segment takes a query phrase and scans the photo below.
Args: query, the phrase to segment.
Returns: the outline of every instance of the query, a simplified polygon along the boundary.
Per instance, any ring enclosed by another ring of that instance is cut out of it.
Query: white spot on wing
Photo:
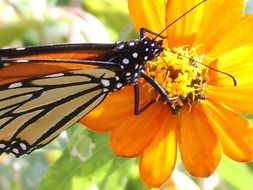
[[[13,153],[18,154],[19,154],[19,150],[17,148],[13,148],[12,151]]]
[[[29,60],[21,59],[19,60],[14,61],[17,63],[24,63],[29,62]]]
[[[16,48],[17,51],[24,50],[27,48],[21,47],[18,48]]]
[[[148,60],[148,56],[145,56],[144,59],[145,61]]]
[[[10,65],[9,63],[4,63],[3,66],[6,67]]]
[[[117,48],[119,49],[123,49],[124,48],[124,44],[122,44]]]
[[[134,46],[135,44],[135,43],[131,41],[130,43],[129,41],[129,46]]]
[[[8,88],[15,88],[23,86],[22,85],[22,83],[20,82],[16,82],[18,83],[13,83],[8,86]]]
[[[138,69],[139,68],[139,64],[136,64],[135,67],[135,69]]]
[[[129,64],[129,59],[125,58],[122,60],[123,65],[124,64]]]
[[[54,74],[46,75],[45,78],[51,78],[64,76],[64,73],[58,73]]]
[[[26,150],[27,148],[26,144],[22,143],[19,144],[22,149],[22,150]]]
[[[0,149],[2,149],[6,147],[6,145],[4,144],[0,144]]]
[[[103,85],[103,86],[107,87],[110,86],[110,81],[106,79],[102,79],[101,82]]]
[[[123,84],[122,83],[118,83],[116,84],[117,88],[119,88],[123,86]]]
[[[131,74],[132,73],[128,72],[124,75],[127,76],[131,76]]]

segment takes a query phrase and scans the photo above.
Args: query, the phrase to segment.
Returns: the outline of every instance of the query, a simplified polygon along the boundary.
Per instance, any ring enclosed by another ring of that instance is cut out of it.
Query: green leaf
[[[72,138],[69,146],[64,152],[60,159],[50,168],[38,186],[37,190],[46,190],[50,189],[61,190],[69,190],[73,189],[77,190],[90,189],[101,186],[106,183],[107,178],[117,169],[123,165],[129,159],[115,156],[111,151],[109,143],[109,134],[104,134],[91,132],[88,130],[84,130],[82,125],[77,126],[73,126],[78,128]]]
[[[250,188],[248,187],[253,187],[252,173],[247,165],[242,163],[238,163],[231,160],[224,156],[224,158],[221,165],[218,170],[221,178],[233,188],[236,190],[238,189],[243,190],[247,190]]]

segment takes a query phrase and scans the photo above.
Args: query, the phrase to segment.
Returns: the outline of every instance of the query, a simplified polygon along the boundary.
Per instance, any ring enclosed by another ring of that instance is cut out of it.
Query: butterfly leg
[[[140,100],[139,84],[137,83],[133,85],[134,89],[134,114],[137,115],[141,114],[144,111],[151,105],[156,101],[153,100],[151,101],[145,105],[141,108],[140,109],[140,104],[139,100]]]
[[[157,89],[157,91],[160,95],[162,100],[164,101],[168,101],[166,102],[170,103],[175,100],[179,99],[180,98],[176,96],[174,97],[168,97],[168,96],[165,90],[151,77],[143,72],[141,72],[141,77],[142,77],[152,86],[153,86],[156,91]]]
[[[146,28],[141,28],[140,31],[140,38],[141,40],[144,36],[145,38],[145,33],[149,33],[154,35],[157,36],[158,36],[164,39],[166,38],[166,36],[159,34],[150,30]]]

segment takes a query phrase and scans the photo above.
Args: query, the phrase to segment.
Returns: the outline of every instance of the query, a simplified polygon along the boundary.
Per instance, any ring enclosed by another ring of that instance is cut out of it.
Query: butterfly
[[[153,59],[159,55],[163,49],[162,44],[162,40],[157,41],[145,36],[146,29],[141,29],[140,39],[123,42],[119,42],[108,44],[96,44],[92,43],[80,44],[63,44],[20,48],[0,49],[0,152],[12,153],[17,157],[30,152],[45,145],[55,138],[63,131],[75,123],[101,103],[109,93],[120,90],[127,85],[133,85],[135,101],[134,110],[135,114],[141,113],[148,105],[141,109],[139,107],[139,90],[138,81],[141,76],[160,93],[164,100],[171,101],[164,91],[150,76],[146,75],[144,71],[146,62]]]
[[[127,85],[132,85],[134,89],[134,114],[138,115],[150,106],[153,102],[148,103],[140,108],[139,101],[139,81],[141,77],[159,93],[162,100],[170,103],[179,97],[168,97],[164,89],[151,77],[145,73],[145,66],[147,62],[156,58],[164,50],[163,45],[162,34],[168,27],[179,19],[179,17],[158,34],[144,28],[140,29],[140,38],[134,40],[104,44],[87,43],[77,44],[66,44],[50,45],[16,48],[0,49],[0,154],[4,152],[13,154],[17,157],[31,152],[36,149],[44,146],[57,137],[60,133],[68,128],[90,112],[104,100],[108,94],[120,90]],[[156,36],[152,38],[146,37],[146,32]],[[180,17],[180,18],[199,5],[200,3]]]

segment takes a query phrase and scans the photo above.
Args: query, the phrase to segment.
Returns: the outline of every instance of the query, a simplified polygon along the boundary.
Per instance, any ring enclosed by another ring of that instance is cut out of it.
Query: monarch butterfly
[[[157,90],[163,100],[169,103],[179,97],[168,97],[166,93],[160,85],[144,72],[146,62],[155,58],[163,51],[162,40],[156,40],[170,25],[153,38],[146,37],[145,32],[154,33],[144,28],[140,29],[140,39],[123,42],[119,42],[108,44],[95,44],[91,43],[83,44],[66,44],[4,49],[0,49],[0,150],[0,154],[4,152],[13,154],[17,157],[31,152],[35,149],[42,147],[59,135],[63,131],[73,124],[100,104],[109,93],[119,90],[125,86],[131,84],[134,88],[134,96],[135,100],[134,113],[139,114],[149,106],[152,102],[140,109],[139,102],[139,88],[138,83],[140,76]],[[186,14],[200,4],[200,3],[187,12]]]

